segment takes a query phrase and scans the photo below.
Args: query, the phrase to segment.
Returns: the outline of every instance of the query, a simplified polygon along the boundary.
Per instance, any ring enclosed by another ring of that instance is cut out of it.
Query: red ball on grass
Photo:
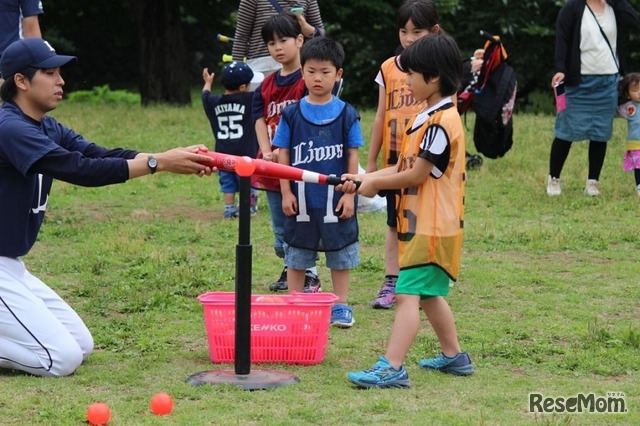
[[[167,415],[171,413],[173,409],[173,401],[171,397],[167,393],[161,392],[153,396],[150,402],[150,407],[153,414],[158,415]]]
[[[100,425],[107,425],[109,422],[111,417],[111,413],[110,409],[108,405],[104,403],[93,403],[88,406],[87,412],[87,420],[90,424],[95,426]]]

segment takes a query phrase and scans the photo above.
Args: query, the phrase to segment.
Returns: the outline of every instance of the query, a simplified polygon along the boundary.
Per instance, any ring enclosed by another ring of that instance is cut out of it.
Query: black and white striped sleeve
[[[421,142],[418,156],[432,163],[434,166],[431,172],[432,176],[437,179],[443,175],[449,163],[451,147],[448,135],[444,128],[436,123],[428,127]]]

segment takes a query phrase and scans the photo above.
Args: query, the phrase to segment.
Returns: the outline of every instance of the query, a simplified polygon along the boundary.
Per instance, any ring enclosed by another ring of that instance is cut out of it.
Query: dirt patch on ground
[[[141,209],[132,210],[129,216],[136,221],[147,221],[159,219],[167,220],[184,219],[195,221],[217,221],[222,220],[221,215],[210,210],[200,209],[196,209],[185,206],[177,206],[173,205],[158,209],[151,210]]]

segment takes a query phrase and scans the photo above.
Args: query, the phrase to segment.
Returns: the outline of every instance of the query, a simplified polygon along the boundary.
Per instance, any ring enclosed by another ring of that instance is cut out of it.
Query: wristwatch
[[[147,166],[148,166],[150,170],[150,174],[154,174],[157,170],[158,163],[157,160],[154,156],[150,155],[149,155],[147,159]]]

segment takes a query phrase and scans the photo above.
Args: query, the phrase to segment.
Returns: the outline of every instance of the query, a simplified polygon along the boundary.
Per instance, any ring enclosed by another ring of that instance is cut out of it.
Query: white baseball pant
[[[81,318],[65,301],[43,282],[28,272],[20,259],[4,257],[0,257],[0,368],[20,370],[34,375],[55,377],[69,375],[73,373],[93,350],[93,338]]]

